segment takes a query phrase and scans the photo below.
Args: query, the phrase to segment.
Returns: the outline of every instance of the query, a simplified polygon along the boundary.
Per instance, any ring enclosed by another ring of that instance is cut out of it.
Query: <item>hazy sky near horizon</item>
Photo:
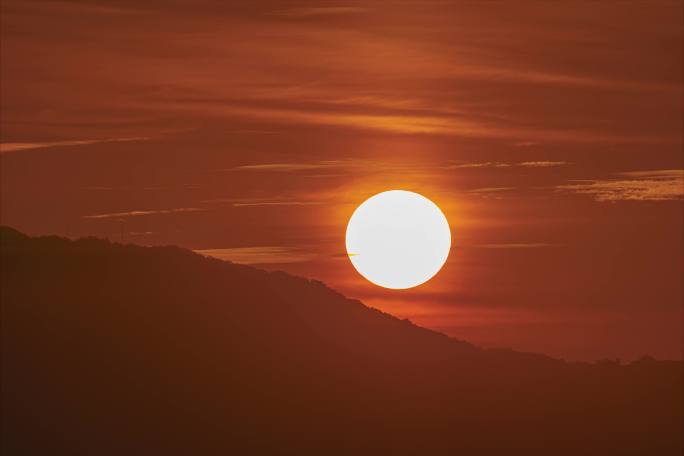
[[[34,235],[100,236],[146,245],[175,244],[222,258],[314,278],[369,305],[476,344],[545,353],[570,359],[634,358],[648,353],[660,358],[682,358],[683,288],[682,200],[684,192],[684,160],[682,156],[682,5],[680,1],[453,2],[435,1],[362,2],[74,1],[3,0],[1,21],[0,154],[2,223]],[[344,251],[345,224],[356,206],[375,193],[390,189],[412,189],[440,205],[452,225],[453,247],[445,268],[428,284],[406,291],[379,289],[356,274]]]

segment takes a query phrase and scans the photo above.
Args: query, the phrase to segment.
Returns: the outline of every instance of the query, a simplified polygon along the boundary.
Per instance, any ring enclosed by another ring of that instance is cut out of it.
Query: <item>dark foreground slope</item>
[[[2,233],[2,454],[134,455],[287,454],[629,454],[676,455],[682,452],[682,363],[644,360],[630,365],[567,363],[538,355],[479,349],[364,306],[315,282],[202,257],[177,248],[149,248],[116,245],[92,239],[29,238],[4,227]]]

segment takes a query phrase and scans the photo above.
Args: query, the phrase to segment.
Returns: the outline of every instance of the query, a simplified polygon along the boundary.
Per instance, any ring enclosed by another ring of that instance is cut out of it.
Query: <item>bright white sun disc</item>
[[[415,287],[429,280],[441,269],[449,254],[451,243],[451,233],[447,219],[437,205],[422,195],[412,192],[400,190],[392,190],[377,194],[363,202],[355,211],[349,221],[346,233],[346,249],[352,264],[361,275],[371,282],[382,287],[394,289],[403,289]]]

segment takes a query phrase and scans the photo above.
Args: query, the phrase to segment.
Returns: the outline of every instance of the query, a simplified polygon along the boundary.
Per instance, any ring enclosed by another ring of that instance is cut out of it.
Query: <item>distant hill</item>
[[[599,455],[682,455],[683,445],[683,363],[645,359],[625,366],[615,363],[569,363],[541,355],[482,349],[417,326],[351,300],[317,282],[204,257],[180,248],[121,245],[91,238],[73,241],[55,237],[31,238],[7,227],[0,230],[2,257],[2,455],[171,455],[330,454]]]

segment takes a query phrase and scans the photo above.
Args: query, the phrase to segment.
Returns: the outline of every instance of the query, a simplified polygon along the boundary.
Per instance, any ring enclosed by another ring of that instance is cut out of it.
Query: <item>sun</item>
[[[401,190],[390,190],[372,196],[356,208],[349,221],[346,232],[346,247],[348,255],[354,267],[364,278],[379,286],[392,289],[405,289],[415,287],[428,281],[439,272],[449,255],[451,244],[451,233],[448,221],[437,205],[427,198],[417,193]]]

